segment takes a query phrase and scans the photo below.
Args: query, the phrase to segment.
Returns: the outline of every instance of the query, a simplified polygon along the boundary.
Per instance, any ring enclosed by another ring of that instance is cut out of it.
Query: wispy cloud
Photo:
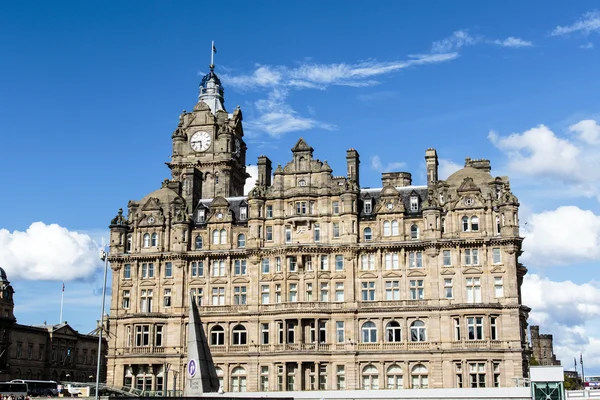
[[[563,26],[558,26],[551,32],[551,36],[556,36],[565,35],[573,33],[580,33],[584,35],[588,35],[594,32],[600,32],[600,12],[598,11],[585,12],[580,19],[571,25]]]
[[[522,39],[511,36],[503,40],[494,40],[493,43],[500,46],[513,48],[528,47],[532,46],[532,42],[531,41],[527,41]]]
[[[381,172],[397,172],[397,170],[406,166],[406,162],[393,162],[389,163],[385,166],[383,165],[379,156],[377,155],[371,157],[371,169]]]
[[[223,76],[227,84],[243,91],[252,89],[267,92],[267,97],[256,101],[254,105],[259,117],[249,120],[245,125],[253,136],[256,132],[263,132],[276,138],[290,132],[301,131],[317,128],[328,130],[336,129],[335,125],[319,121],[311,117],[305,117],[291,107],[287,100],[293,90],[324,90],[331,86],[343,86],[356,87],[369,86],[378,84],[375,78],[386,74],[390,74],[410,67],[444,62],[452,60],[459,56],[456,52],[455,53],[433,54],[411,55],[406,60],[382,62],[374,60],[369,60],[351,64],[347,63],[321,64],[309,62],[301,64],[297,67],[257,65],[253,73],[235,76],[227,74]],[[315,112],[309,110],[309,115],[314,116]]]
[[[582,49],[592,49],[594,48],[594,44],[591,42],[589,42],[585,44],[578,46]]]

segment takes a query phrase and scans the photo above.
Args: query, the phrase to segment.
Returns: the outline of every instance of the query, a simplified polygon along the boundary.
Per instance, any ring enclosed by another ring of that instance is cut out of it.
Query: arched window
[[[362,375],[362,390],[375,390],[379,389],[379,373],[377,367],[371,364],[369,364],[363,368]]]
[[[222,326],[219,325],[215,326],[211,329],[211,340],[210,344],[213,345],[224,345],[224,329]]]
[[[236,367],[232,370],[231,377],[231,392],[246,392],[246,370],[242,367]]]
[[[383,235],[387,237],[387,236],[391,236],[391,223],[388,221],[384,221],[383,226]]]
[[[392,236],[398,236],[399,234],[399,227],[398,222],[397,220],[393,220],[391,223],[392,233],[391,231]]]
[[[427,368],[422,364],[417,364],[412,368],[411,373],[411,383],[413,389],[424,388],[428,388],[428,372]]]
[[[411,239],[418,239],[419,237],[419,229],[417,225],[416,224],[412,224],[410,229],[411,233]]]
[[[219,386],[222,390],[223,388],[223,379],[224,375],[223,370],[219,367],[215,367],[215,371],[219,382]]]
[[[462,231],[464,232],[468,232],[469,230],[469,220],[467,216],[463,216],[462,219]]]
[[[498,236],[501,232],[500,218],[497,214],[495,218],[496,224],[496,234],[498,234]]]
[[[244,234],[239,234],[237,240],[237,247],[240,248],[244,248],[245,246],[246,239]]]
[[[151,245],[152,247],[156,247],[158,244],[158,235],[155,231],[151,236]]]
[[[212,236],[213,238],[213,244],[219,244],[219,240],[220,236],[219,230],[213,230]]]
[[[367,241],[371,241],[372,239],[372,229],[369,227],[368,227],[364,229],[364,240]]]
[[[198,250],[202,249],[203,241],[201,236],[199,235],[197,235],[195,241],[195,249]]]
[[[478,231],[479,229],[479,220],[477,216],[472,216],[471,219],[471,230],[474,231]]]
[[[232,344],[235,345],[243,345],[247,344],[247,333],[246,329],[243,325],[239,324],[233,328],[232,333]]]
[[[220,234],[220,243],[222,244],[226,244],[227,242],[226,238],[226,234],[227,234],[225,229],[221,229]]]
[[[150,234],[147,233],[143,235],[143,247],[150,247]]]
[[[442,218],[441,221],[441,233],[444,234],[446,230],[446,222],[445,218]]]
[[[400,324],[396,321],[390,321],[386,326],[386,341],[389,342],[401,342],[401,328]]]
[[[367,343],[376,343],[377,341],[377,329],[375,323],[371,321],[366,321],[362,326],[362,342]]]
[[[411,324],[411,341],[414,342],[422,342],[426,341],[426,329],[425,324],[423,321],[417,320]]]
[[[387,375],[387,389],[403,389],[403,372],[401,367],[396,364],[392,364],[392,365],[388,367],[386,375]]]

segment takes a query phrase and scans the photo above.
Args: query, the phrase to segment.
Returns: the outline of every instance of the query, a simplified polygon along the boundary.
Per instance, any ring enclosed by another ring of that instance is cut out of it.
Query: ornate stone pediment
[[[123,287],[133,287],[133,283],[132,280],[124,280],[121,285]]]
[[[228,283],[226,279],[220,278],[215,278],[210,281],[211,284],[226,284]]]
[[[314,279],[315,276],[314,273],[306,273],[304,276],[304,278],[305,280]]]
[[[499,265],[494,267],[489,271],[492,273],[503,273],[507,271],[502,267],[504,266]]]
[[[287,279],[290,280],[296,280],[294,281],[300,280],[300,278],[298,274],[296,273],[290,273],[287,275]]]
[[[334,279],[345,279],[346,277],[346,275],[342,273],[336,273],[331,277]]]
[[[190,284],[198,285],[202,285],[206,284],[206,279],[198,278],[194,278],[190,280]]]
[[[441,272],[441,275],[455,275],[456,273],[454,269],[452,268],[443,268]]]
[[[318,278],[327,279],[331,279],[331,275],[329,271],[328,273],[327,271],[325,272],[319,272],[318,274]]]
[[[246,277],[237,277],[232,280],[232,283],[248,283],[251,281]]]
[[[408,278],[409,277],[425,277],[427,274],[424,272],[420,270],[413,270],[407,273]]]
[[[378,275],[376,273],[370,272],[361,272],[363,273],[359,273],[359,278],[362,279],[373,279],[377,278]]]
[[[140,286],[145,287],[156,286],[156,284],[154,280],[142,280],[140,284]]]
[[[277,273],[272,276],[272,281],[282,281],[283,279],[283,274],[281,273]]]
[[[156,211],[161,210],[160,201],[158,198],[150,197],[142,207],[141,209],[144,211]]]
[[[483,269],[480,267],[467,267],[462,270],[463,275],[474,274],[481,274],[483,273]]]
[[[394,270],[392,271],[386,271],[383,275],[384,278],[395,277],[401,277],[402,275],[401,271],[399,270]]]

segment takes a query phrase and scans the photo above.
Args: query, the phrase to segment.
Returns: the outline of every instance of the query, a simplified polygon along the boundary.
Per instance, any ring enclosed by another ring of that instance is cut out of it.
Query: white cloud
[[[511,36],[503,40],[494,40],[493,43],[497,45],[499,45],[503,47],[518,48],[523,47],[528,47],[532,46],[532,42],[531,41],[527,41],[522,39]]]
[[[600,126],[593,120],[583,120],[579,122],[570,126],[568,131],[576,133],[579,135],[579,139],[589,144],[595,145],[600,143]]]
[[[439,159],[439,168],[438,173],[440,181],[446,179],[455,172],[463,168],[463,165],[457,164],[450,160],[446,159]]]
[[[0,265],[6,270],[9,280],[15,279],[38,280],[68,280],[90,278],[101,264],[98,258],[98,245],[91,239],[89,235],[70,231],[56,224],[47,225],[42,222],[33,222],[25,232],[15,231],[11,233],[5,229],[0,229]]]
[[[457,50],[464,46],[474,44],[480,41],[480,38],[476,38],[470,35],[464,30],[460,30],[453,32],[450,36],[439,41],[433,42],[431,51],[434,53],[443,53]]]
[[[551,36],[555,36],[564,35],[576,32],[580,32],[584,35],[588,35],[593,32],[597,32],[600,31],[600,11],[592,11],[584,14],[578,21],[571,25],[565,26],[558,26],[551,32]]]
[[[578,46],[582,49],[592,49],[594,48],[594,44],[591,42],[589,42],[585,44]]]
[[[246,172],[251,175],[249,179],[248,177],[245,182],[244,189],[244,195],[248,195],[248,194],[255,186],[258,179],[258,166],[256,165],[247,165],[246,168]]]
[[[522,260],[528,264],[544,267],[545,266],[564,265],[580,261],[600,260],[600,217],[589,210],[583,210],[575,206],[562,206],[554,210],[537,213],[530,216],[523,230],[526,238],[523,245],[524,249]]]
[[[554,349],[557,357],[563,361],[563,365],[570,365],[574,357],[583,352],[587,367],[596,368],[600,367],[600,339],[598,322],[600,315],[600,284],[595,281],[582,284],[576,284],[570,281],[556,282],[533,274],[526,275],[522,287],[523,303],[532,308],[529,321],[530,325],[540,325],[541,333],[552,333],[554,337]]]
[[[398,172],[398,169],[406,167],[406,162],[394,162],[388,163],[385,167],[381,162],[381,158],[377,155],[371,157],[371,169],[382,172]]]

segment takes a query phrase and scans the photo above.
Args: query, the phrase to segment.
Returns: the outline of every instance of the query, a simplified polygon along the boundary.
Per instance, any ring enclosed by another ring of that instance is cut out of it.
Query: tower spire
[[[216,54],[216,48],[214,44],[214,41],[212,41],[211,52],[211,62],[209,68],[212,70],[210,71],[214,70],[214,54]]]
[[[216,54],[216,48],[213,40],[211,43],[211,63],[209,66],[210,70],[209,73],[204,76],[199,87],[199,100],[207,104],[210,108],[214,115],[219,109],[225,111],[223,93],[223,89],[220,81],[214,71],[214,54]]]

